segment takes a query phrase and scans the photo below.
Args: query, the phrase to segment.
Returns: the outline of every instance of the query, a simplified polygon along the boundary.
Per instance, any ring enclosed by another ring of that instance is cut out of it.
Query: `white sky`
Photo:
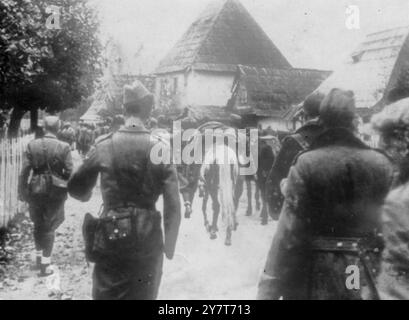
[[[333,70],[352,52],[367,33],[391,27],[409,25],[409,0],[403,0],[240,0],[294,67],[300,67]],[[147,72],[152,71],[163,56],[167,53],[206,6],[210,0],[90,0],[96,2],[100,12],[104,37],[110,35],[120,43],[128,56],[132,56],[140,45],[144,46],[142,57],[132,62],[137,66],[135,71]],[[360,10],[360,22],[361,28],[357,30],[348,30],[345,25],[346,17],[346,7],[350,5],[357,5]]]

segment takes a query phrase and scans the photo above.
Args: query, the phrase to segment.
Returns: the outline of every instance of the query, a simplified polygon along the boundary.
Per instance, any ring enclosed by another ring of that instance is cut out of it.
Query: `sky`
[[[400,26],[409,26],[409,0],[403,0],[240,0],[250,13],[294,67],[333,70],[337,68],[359,44],[364,38],[366,34],[379,30]],[[168,51],[172,48],[211,0],[91,0],[97,6],[101,21],[101,36],[104,40],[111,36],[122,47],[132,66],[133,72],[151,73]],[[346,24],[347,17],[346,10],[348,6],[358,6],[359,14],[360,29],[347,29]],[[138,56],[134,55],[142,45],[143,49]]]

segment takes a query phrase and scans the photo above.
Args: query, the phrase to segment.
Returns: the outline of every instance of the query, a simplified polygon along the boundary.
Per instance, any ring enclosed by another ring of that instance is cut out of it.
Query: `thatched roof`
[[[289,63],[241,3],[237,0],[218,0],[217,2],[211,3],[195,22],[191,26],[176,45],[160,63],[155,73],[166,73],[184,70],[192,66],[195,70],[213,71],[223,71],[234,72],[238,64],[258,66],[268,66],[278,68],[292,68]]]
[[[245,66],[238,66],[237,73],[233,86],[233,91],[242,88],[246,89],[248,100],[248,105],[241,108],[243,112],[247,114],[251,113],[260,116],[285,117],[290,107],[299,104],[321,84],[332,72],[326,71],[307,69],[288,69],[260,68]]]
[[[399,75],[402,70],[409,67],[409,46],[408,39],[409,27],[401,27],[368,34],[364,42],[351,55],[350,59],[330,76],[317,90],[326,94],[333,88],[340,88],[354,91],[356,100],[357,109],[365,109],[375,107],[381,108],[385,104],[388,93],[396,86]]]

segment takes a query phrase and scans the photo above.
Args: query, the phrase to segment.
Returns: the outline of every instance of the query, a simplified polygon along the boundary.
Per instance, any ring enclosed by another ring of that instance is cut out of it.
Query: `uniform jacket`
[[[347,130],[339,128],[326,131],[315,140],[310,151],[301,154],[290,171],[285,192],[285,199],[278,226],[268,256],[264,274],[259,286],[259,299],[276,299],[280,297],[287,299],[358,299],[372,297],[373,292],[369,290],[371,282],[365,276],[364,267],[356,257],[340,252],[318,252],[313,250],[317,239],[333,239],[360,238],[369,243],[370,250],[365,252],[372,272],[378,270],[382,244],[378,241],[382,230],[381,219],[381,208],[392,181],[393,169],[390,160],[381,152],[368,147]],[[354,291],[346,288],[346,269],[350,264],[359,266],[361,277],[361,290]],[[338,245],[343,246],[346,241],[340,240]]]
[[[155,143],[166,143],[151,136],[147,129],[140,125],[132,127],[122,127],[118,132],[100,137],[85,159],[83,164],[74,174],[67,185],[71,196],[82,201],[89,201],[99,173],[101,176],[101,191],[105,209],[134,205],[140,208],[155,209],[155,204],[161,194],[163,195],[164,203],[165,251],[166,255],[171,258],[173,256],[180,223],[180,203],[176,170],[172,164],[163,164],[155,165],[150,160],[150,152]],[[113,155],[115,155],[115,166],[113,160]]]
[[[24,155],[23,163],[19,181],[19,194],[21,199],[25,201],[30,201],[28,191],[28,186],[29,182],[28,179],[31,172],[34,175],[44,173],[48,171],[47,163],[48,163],[53,173],[63,179],[68,180],[72,172],[73,166],[70,146],[66,143],[58,140],[56,136],[47,132],[43,138],[36,139],[30,142]],[[64,198],[65,201],[66,196]]]
[[[388,196],[382,211],[383,227],[383,234],[385,242],[385,248],[383,252],[381,272],[378,279],[380,295],[382,299],[405,300],[409,300],[409,182],[392,191]]]
[[[298,129],[295,133],[284,138],[281,149],[277,156],[266,181],[266,188],[267,200],[272,214],[275,219],[277,219],[281,210],[284,199],[280,189],[280,182],[287,177],[291,166],[294,160],[299,153],[309,148],[314,139],[323,132],[323,127],[319,124],[317,120],[311,120],[302,127]]]

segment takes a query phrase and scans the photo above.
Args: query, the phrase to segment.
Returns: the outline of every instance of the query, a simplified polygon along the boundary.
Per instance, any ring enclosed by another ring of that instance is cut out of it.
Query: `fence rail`
[[[6,226],[9,222],[19,210],[18,191],[18,179],[22,166],[23,154],[29,141],[33,139],[33,135],[26,135],[26,136],[10,139],[2,139],[0,142],[0,227]]]

